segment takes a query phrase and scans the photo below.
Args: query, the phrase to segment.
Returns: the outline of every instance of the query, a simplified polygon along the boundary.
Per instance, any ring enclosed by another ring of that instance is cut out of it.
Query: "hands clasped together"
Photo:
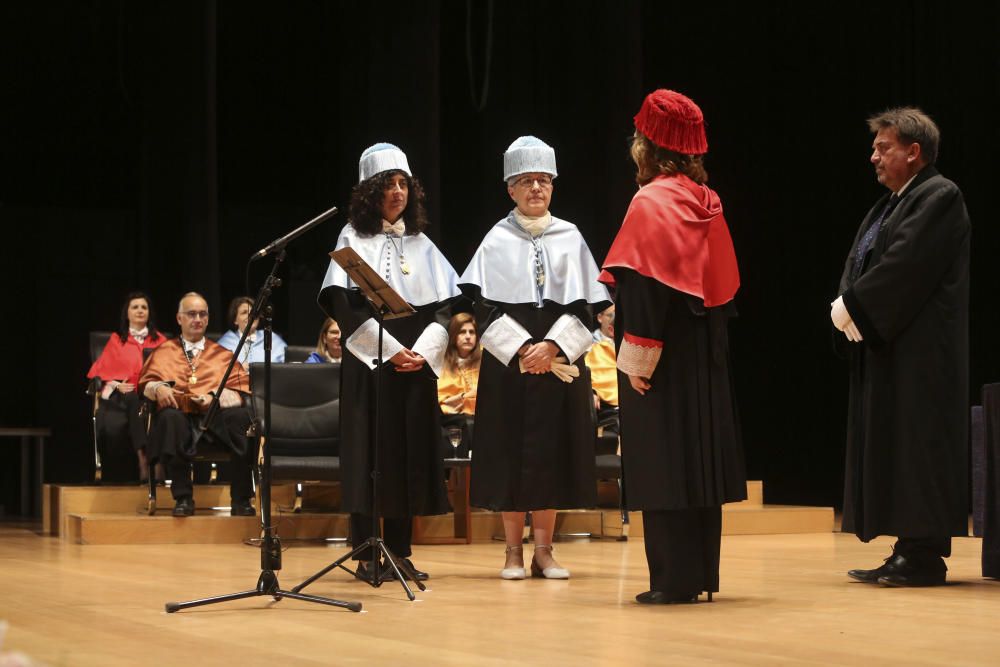
[[[425,365],[425,359],[420,355],[405,347],[388,360],[394,365],[397,372],[410,372],[419,371]]]

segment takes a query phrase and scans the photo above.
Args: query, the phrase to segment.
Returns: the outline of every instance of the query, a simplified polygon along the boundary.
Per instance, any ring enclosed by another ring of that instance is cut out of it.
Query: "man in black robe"
[[[839,347],[846,349],[851,364],[843,528],[866,542],[879,535],[897,536],[892,555],[879,568],[847,572],[855,580],[893,586],[927,586],[944,584],[947,568],[943,559],[951,554],[951,537],[967,535],[968,312],[970,223],[960,189],[934,169],[940,131],[927,115],[915,108],[891,109],[868,119],[874,138],[871,160],[879,182],[892,192],[879,200],[864,219],[850,251],[831,312]]]

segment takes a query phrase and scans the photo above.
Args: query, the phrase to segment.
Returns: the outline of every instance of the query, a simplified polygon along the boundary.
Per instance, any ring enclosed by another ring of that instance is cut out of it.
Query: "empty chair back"
[[[272,363],[271,368],[271,420],[269,438],[271,456],[305,457],[314,456],[337,456],[339,452],[339,420],[340,366],[335,364]],[[267,431],[263,424],[265,395],[263,363],[251,363],[250,378],[255,413],[262,423],[262,434]]]
[[[89,334],[89,342],[90,358],[92,363],[96,361],[100,356],[110,337],[112,332],[106,331],[91,331]]]
[[[291,363],[294,362],[304,362],[316,348],[312,346],[290,345],[285,348],[285,362]]]

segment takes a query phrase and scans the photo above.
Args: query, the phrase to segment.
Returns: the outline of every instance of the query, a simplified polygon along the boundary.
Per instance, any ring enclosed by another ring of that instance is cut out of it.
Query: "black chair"
[[[285,363],[299,363],[303,362],[311,355],[315,348],[311,346],[290,345],[285,348]]]
[[[101,378],[91,378],[88,383],[86,394],[90,397],[92,404],[91,416],[92,426],[92,437],[95,466],[94,479],[95,483],[100,483],[102,479],[102,462],[100,450],[97,416],[103,384]],[[90,331],[89,336],[89,345],[90,357],[92,365],[98,359],[111,336],[111,332],[105,331]]]
[[[291,482],[296,484],[295,512],[301,511],[303,483],[338,483],[341,478],[339,450],[339,405],[341,368],[339,364],[306,364],[285,362],[271,365],[271,420],[268,446],[270,450],[272,483]],[[255,414],[263,422],[265,393],[263,372],[264,363],[252,363],[249,368]]]
[[[625,502],[625,489],[621,457],[618,452],[619,442],[619,434],[617,430],[609,429],[605,431],[603,426],[598,426],[595,445],[596,463],[596,471],[598,480],[613,480],[617,482],[619,495],[619,508],[622,524],[622,535],[615,537],[619,541],[627,541],[629,532],[629,517]]]

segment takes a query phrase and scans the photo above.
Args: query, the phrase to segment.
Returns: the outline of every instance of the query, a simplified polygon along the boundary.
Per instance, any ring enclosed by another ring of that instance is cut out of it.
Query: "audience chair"
[[[271,419],[268,446],[270,450],[272,483],[296,483],[295,512],[302,511],[302,485],[312,483],[339,483],[341,478],[339,450],[339,430],[340,364],[307,364],[286,362],[271,365]],[[251,363],[250,372],[254,411],[261,424],[260,433],[262,437],[266,431],[264,420],[264,402],[266,397],[264,383],[264,363]]]
[[[94,479],[95,483],[102,483],[102,464],[99,443],[99,439],[97,423],[97,416],[103,384],[100,378],[91,378],[88,383],[86,393],[90,398],[92,403],[91,416],[93,449],[95,466]],[[89,346],[91,365],[98,359],[111,336],[111,332],[105,331],[90,331],[89,336]]]
[[[301,363],[305,361],[315,349],[313,346],[290,345],[285,348],[285,363]]]

